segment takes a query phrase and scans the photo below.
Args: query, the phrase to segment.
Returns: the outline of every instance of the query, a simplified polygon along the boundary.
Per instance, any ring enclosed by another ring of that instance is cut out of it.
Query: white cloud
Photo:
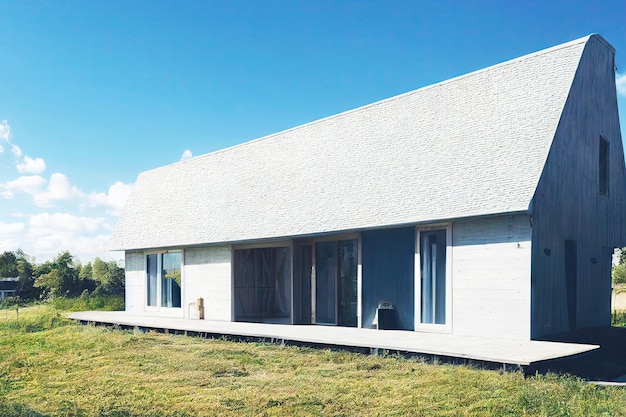
[[[119,181],[109,187],[108,193],[91,193],[88,198],[92,207],[101,206],[110,207],[109,214],[116,216],[119,216],[134,185],[130,184],[125,184]]]
[[[41,173],[45,170],[46,166],[45,161],[41,158],[37,158],[33,159],[28,156],[25,156],[22,163],[17,163],[17,169],[19,173],[26,173],[37,174]],[[20,153],[21,156],[21,150]]]
[[[109,239],[110,226],[104,217],[92,217],[78,216],[68,213],[49,213],[45,212],[34,215],[29,219],[26,237],[27,244],[21,246],[27,254],[36,254],[37,258],[51,259],[61,252],[67,250],[74,256],[85,262],[89,261],[97,256],[104,259],[108,258],[105,246]]]
[[[626,97],[626,74],[621,74],[617,73],[616,76],[616,87],[618,94],[619,94]]]
[[[38,193],[46,185],[46,181],[43,177],[36,175],[30,176],[21,176],[16,179],[0,185],[0,195],[8,199],[13,197],[15,193],[24,193],[34,195]]]
[[[12,151],[15,156],[19,158],[20,157],[22,156],[22,151],[20,147],[14,144],[12,146]]]
[[[190,159],[193,157],[192,152],[189,150],[185,150],[182,155],[180,159],[182,161]]]
[[[81,217],[68,213],[56,213],[52,214],[44,212],[33,216],[29,220],[30,232],[36,234],[43,232],[45,234],[52,232],[58,233],[71,232],[87,232],[92,233],[101,228],[107,219],[100,217],[96,218],[86,217]]]
[[[9,143],[10,133],[10,127],[8,124],[7,120],[4,120],[0,121],[0,142],[2,141],[3,140]],[[4,153],[4,148],[1,143],[0,144],[0,153]]]
[[[30,216],[30,218],[11,223],[0,223],[0,249],[5,250],[15,250],[20,247],[27,254],[35,257],[37,262],[41,262],[55,258],[59,253],[67,250],[75,257],[85,262],[91,261],[96,257],[107,259],[120,258],[120,254],[110,254],[106,249],[106,245],[110,237],[112,226],[105,217],[97,217],[79,216],[69,213],[50,213],[44,212]]]
[[[0,140],[5,141],[7,145],[10,145],[13,154],[16,158],[17,169],[19,173],[39,174],[45,170],[46,164],[42,158],[32,158],[26,155],[24,155],[22,149],[17,144],[11,143],[11,129],[6,119],[0,122]],[[0,144],[0,153],[4,152],[4,147]]]
[[[0,123],[0,139],[4,140],[7,142],[9,142],[11,130],[7,120],[2,120]]]
[[[46,191],[34,195],[35,204],[40,207],[49,207],[53,206],[55,201],[62,200],[69,200],[84,197],[84,193],[74,186],[72,186],[66,175],[59,173],[55,173],[51,175]]]
[[[15,233],[21,233],[24,229],[24,223],[20,222],[16,223],[4,223],[0,222],[0,237],[4,237],[9,236]]]
[[[0,248],[3,248],[3,250],[15,250],[20,247],[21,239],[24,235],[24,230],[25,226],[23,222],[13,223],[4,223],[0,222]]]

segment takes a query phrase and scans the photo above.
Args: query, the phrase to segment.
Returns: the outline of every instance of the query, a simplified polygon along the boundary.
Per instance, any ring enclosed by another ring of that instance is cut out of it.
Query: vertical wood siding
[[[577,244],[576,323],[578,328],[610,325],[611,257],[612,248],[625,246],[625,199],[624,157],[617,108],[614,66],[614,52],[599,39],[592,37],[586,45],[556,132],[555,137],[533,200],[532,338],[545,338],[550,335],[570,330],[569,325],[565,271],[565,240],[575,240]],[[605,196],[599,192],[599,145],[600,135],[609,142],[609,193]]]
[[[144,298],[145,294],[146,276],[144,256],[142,252],[127,252],[125,254],[125,309],[128,313],[135,314],[142,314],[146,302]]]
[[[530,339],[530,280],[531,258],[531,229],[528,215],[507,215],[458,221],[453,224],[453,235],[452,262],[453,278],[452,283],[453,335],[479,336],[525,340]]]
[[[214,320],[231,321],[231,304],[232,300],[231,277],[231,246],[218,246],[216,247],[207,247],[186,249],[184,263],[184,294],[183,305],[185,317],[194,317],[193,311],[190,315],[190,306],[200,297],[204,298],[205,319]]]

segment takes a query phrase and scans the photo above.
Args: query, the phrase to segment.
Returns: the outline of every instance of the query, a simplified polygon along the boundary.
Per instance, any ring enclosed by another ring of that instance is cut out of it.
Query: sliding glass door
[[[315,323],[357,327],[357,298],[358,240],[353,239],[349,240],[315,242],[315,274],[314,287]]]
[[[182,259],[181,252],[174,251],[165,253],[151,254],[146,254],[146,270],[147,274],[146,289],[146,307],[181,308],[181,267]]]
[[[420,295],[419,299],[420,303],[420,324],[427,324],[446,325],[447,317],[447,295],[449,290],[447,287],[446,267],[447,229],[438,229],[434,230],[424,230],[419,232],[419,246],[420,278],[419,283]]]

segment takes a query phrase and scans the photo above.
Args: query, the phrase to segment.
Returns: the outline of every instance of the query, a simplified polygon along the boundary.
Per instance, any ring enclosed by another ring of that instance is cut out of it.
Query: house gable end
[[[571,326],[582,327],[606,325],[610,324],[611,256],[613,248],[625,246],[626,206],[626,175],[616,96],[614,66],[614,49],[601,37],[594,35],[587,42],[566,103],[540,180],[533,201],[532,334],[537,337],[568,331]],[[608,147],[607,172],[602,172],[602,149],[604,141]],[[601,181],[604,174],[608,183],[604,189]]]

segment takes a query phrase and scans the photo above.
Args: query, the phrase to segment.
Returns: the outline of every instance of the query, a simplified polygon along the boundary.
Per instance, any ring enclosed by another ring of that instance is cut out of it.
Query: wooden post
[[[198,310],[198,318],[202,320],[203,318],[204,320],[204,303],[203,298],[198,298],[196,302],[196,303]]]

